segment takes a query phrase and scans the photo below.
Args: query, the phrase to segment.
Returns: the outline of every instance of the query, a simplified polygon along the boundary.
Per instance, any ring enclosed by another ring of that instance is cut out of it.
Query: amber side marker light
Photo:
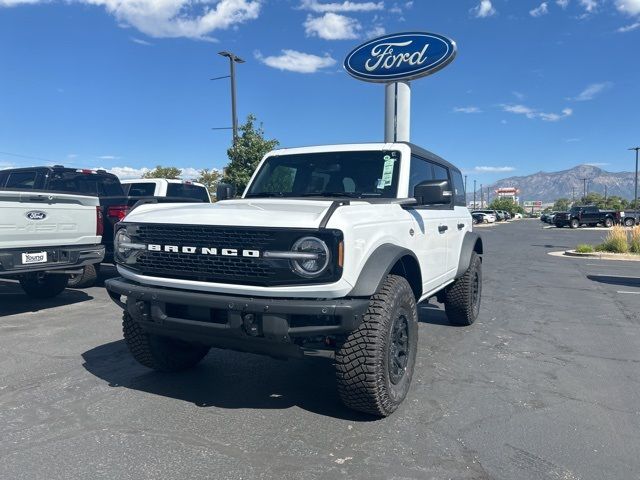
[[[338,246],[338,266],[342,268],[343,267],[344,255],[344,243],[342,242],[340,242]]]

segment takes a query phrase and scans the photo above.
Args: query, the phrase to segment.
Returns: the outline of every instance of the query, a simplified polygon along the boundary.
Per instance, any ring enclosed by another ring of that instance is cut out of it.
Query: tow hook
[[[260,336],[259,326],[257,320],[256,315],[252,313],[247,313],[242,315],[243,325],[245,331],[249,336],[256,337]]]

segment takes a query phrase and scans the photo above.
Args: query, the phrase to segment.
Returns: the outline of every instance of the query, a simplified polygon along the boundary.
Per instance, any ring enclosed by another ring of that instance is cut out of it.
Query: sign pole
[[[387,143],[395,142],[410,141],[411,98],[411,88],[409,82],[394,82],[385,85],[385,133],[384,138]]]

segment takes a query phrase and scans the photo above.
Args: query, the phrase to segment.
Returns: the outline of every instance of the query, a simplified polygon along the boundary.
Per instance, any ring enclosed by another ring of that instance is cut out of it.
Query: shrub
[[[576,248],[576,252],[581,253],[590,253],[594,252],[594,248],[592,245],[586,244],[579,244]]]
[[[609,232],[605,238],[603,243],[596,248],[598,250],[615,253],[627,253],[629,250],[629,245],[625,228],[620,226],[614,226]]]
[[[640,254],[640,225],[637,225],[631,230],[630,235],[631,238],[630,243],[630,251],[635,254]]]

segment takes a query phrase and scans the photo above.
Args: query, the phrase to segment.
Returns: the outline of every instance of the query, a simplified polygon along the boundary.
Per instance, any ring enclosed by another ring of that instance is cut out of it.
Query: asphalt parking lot
[[[605,230],[544,229],[540,221],[524,220],[479,230],[485,242],[483,307],[477,324],[466,328],[451,327],[437,303],[421,307],[420,348],[413,385],[405,404],[392,416],[380,421],[342,408],[335,391],[331,361],[318,359],[280,361],[258,356],[213,350],[201,365],[186,374],[167,375],[151,372],[132,361],[121,338],[119,311],[101,287],[68,291],[52,301],[29,301],[13,283],[0,281],[0,479],[253,479],[447,479],[638,479],[640,462],[640,263],[553,257],[547,253],[601,240]]]

